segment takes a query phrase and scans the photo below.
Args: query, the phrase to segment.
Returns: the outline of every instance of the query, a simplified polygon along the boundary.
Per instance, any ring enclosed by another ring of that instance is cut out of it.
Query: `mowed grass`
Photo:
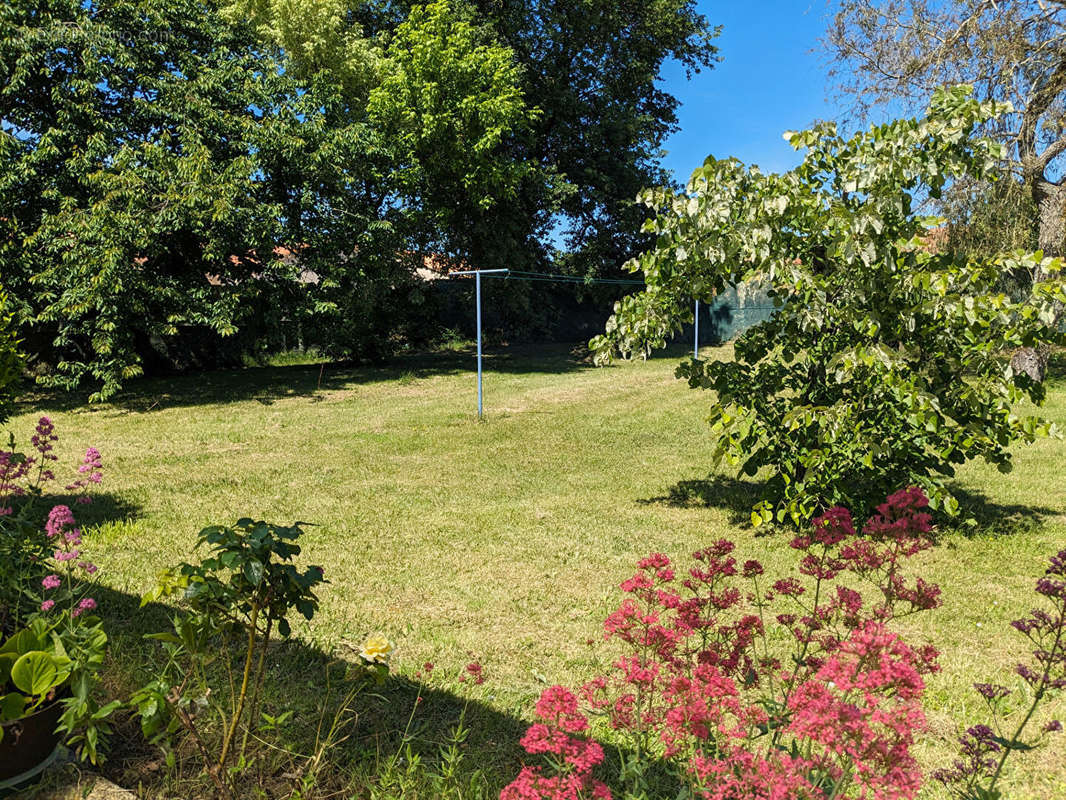
[[[435,663],[435,681],[451,682],[476,657],[488,676],[476,700],[511,726],[485,721],[473,730],[468,751],[502,781],[518,769],[499,739],[526,718],[543,683],[581,684],[610,656],[600,641],[601,623],[637,559],[653,550],[680,557],[722,536],[735,539],[742,557],[756,557],[778,576],[795,569],[786,534],[758,535],[745,523],[752,486],[725,476],[710,476],[712,438],[703,416],[711,398],[673,378],[680,353],[599,370],[562,347],[493,352],[486,361],[484,423],[476,421],[472,355],[453,353],[399,359],[387,368],[345,369],[319,365],[248,369],[174,379],[141,381],[114,404],[84,408],[53,398],[34,398],[9,426],[25,441],[38,413],[52,415],[61,438],[59,452],[71,462],[89,444],[101,449],[106,464],[105,497],[95,513],[111,512],[87,537],[107,587],[134,597],[152,586],[157,571],[189,557],[199,528],[248,516],[275,522],[310,522],[303,544],[307,561],[323,565],[330,581],[313,624],[296,627],[302,641],[328,653],[375,630],[397,643],[392,672],[412,679],[426,661]],[[945,530],[936,549],[920,556],[920,573],[943,586],[945,605],[915,623],[910,633],[931,639],[942,649],[943,672],[931,679],[927,704],[931,727],[920,748],[923,762],[933,768],[950,756],[959,727],[981,719],[984,710],[970,686],[975,680],[1014,683],[1009,670],[1025,654],[1024,641],[1008,624],[1034,604],[1032,588],[1049,555],[1066,546],[1066,443],[1048,440],[1015,449],[1015,470],[1006,476],[983,464],[967,465],[958,479],[981,523],[974,531]],[[1066,797],[1066,749],[1061,736],[1039,754],[1019,756],[1008,774],[1008,797]],[[1043,414],[1066,428],[1066,384],[1054,383]],[[315,675],[288,674],[284,680],[314,687]],[[116,619],[114,624],[139,634],[147,623]],[[729,346],[704,350],[704,357],[731,358]],[[1066,717],[1066,699],[1055,698],[1051,710]]]

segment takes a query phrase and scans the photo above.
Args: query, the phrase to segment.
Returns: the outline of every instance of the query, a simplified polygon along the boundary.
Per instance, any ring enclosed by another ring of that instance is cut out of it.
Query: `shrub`
[[[612,797],[593,770],[605,760],[601,746],[589,738],[588,714],[600,715],[619,737],[621,765],[612,780],[629,800],[676,796],[696,800],[826,800],[856,798],[903,800],[917,796],[924,780],[911,749],[926,725],[922,705],[925,675],[938,670],[936,648],[908,643],[891,630],[895,621],[939,606],[940,589],[911,574],[907,561],[932,545],[928,500],[915,486],[889,497],[857,532],[849,512],[837,506],[815,520],[812,529],[792,539],[803,578],[769,579],[758,561],[738,562],[733,542],[724,539],[693,554],[694,563],[683,572],[661,553],[641,559],[636,573],[620,585],[625,597],[604,622],[604,637],[622,645],[610,672],[588,682],[580,690],[584,711],[573,693],[559,685],[545,690],[535,710],[539,719],[520,742],[529,754],[546,756],[547,767],[527,766],[501,794],[501,800],[564,800]],[[1016,720],[1003,711],[1009,688],[991,683],[974,686],[992,711],[991,724],[971,726],[961,738],[961,758],[933,775],[963,800],[998,800],[997,783],[1009,754],[1033,749],[1063,724],[1037,715],[1039,705],[1066,686],[1066,549],[1053,556],[1035,591],[1051,603],[1012,623],[1034,645],[1032,662],[1015,667],[1027,689]],[[663,786],[663,770],[674,782]]]
[[[925,723],[921,705],[925,674],[938,669],[932,646],[912,647],[889,629],[892,621],[939,605],[939,588],[905,574],[906,560],[931,546],[927,499],[914,487],[889,498],[857,533],[848,511],[836,507],[815,521],[813,530],[792,540],[803,579],[769,580],[758,561],[737,562],[732,541],[722,540],[693,554],[694,564],[683,573],[662,553],[640,560],[636,574],[621,584],[625,599],[604,623],[605,637],[622,645],[611,672],[593,679],[580,690],[586,705],[619,733],[623,750],[632,753],[618,778],[629,798],[654,796],[649,765],[664,761],[688,792],[678,796],[720,800],[799,797],[913,798],[922,779],[910,749]],[[531,727],[522,742],[527,752],[549,754],[549,772],[528,766],[500,797],[506,800],[610,795],[590,774],[603,755],[597,744],[577,737],[588,725],[569,691],[555,686],[544,693],[536,711],[542,720]]]
[[[307,798],[315,791],[318,771],[323,768],[324,754],[350,734],[346,730],[356,719],[351,701],[370,682],[383,680],[392,646],[383,636],[370,636],[359,650],[360,663],[338,680],[327,664],[322,696],[328,700],[336,682],[344,695],[330,719],[324,709],[317,722],[315,752],[306,756],[273,743],[293,715],[291,708],[272,714],[264,708],[264,696],[270,688],[267,653],[272,644],[291,635],[290,617],[297,613],[309,621],[318,609],[317,590],[325,580],[320,566],[297,567],[292,561],[301,554],[299,524],[280,526],[244,518],[232,526],[211,526],[200,531],[197,544],[211,552],[198,563],[185,563],[163,573],[158,588],[144,596],[143,604],[163,598],[176,598],[180,608],[172,617],[172,630],[148,636],[162,643],[164,652],[149,681],[131,699],[146,738],[162,748],[171,767],[176,766],[180,754],[195,752],[219,799],[264,793],[264,782],[269,778],[275,790],[281,774],[291,795]]]
[[[835,504],[866,514],[878,500],[901,485],[921,485],[934,508],[955,514],[959,504],[944,485],[959,464],[980,457],[1007,473],[1011,467],[1009,444],[1048,434],[1051,426],[1034,417],[1014,414],[1013,405],[1025,398],[1042,403],[1044,387],[1006,365],[1004,354],[1016,348],[1063,341],[1063,333],[1053,327],[1055,303],[1065,299],[1059,263],[1036,252],[977,262],[926,247],[923,240],[934,221],[919,214],[923,198],[938,197],[952,180],[987,177],[1002,153],[999,144],[971,137],[976,128],[1004,110],[1002,105],[976,102],[964,86],[936,93],[925,118],[898,120],[844,139],[831,123],[786,136],[794,147],[808,149],[802,165],[785,174],[767,174],[736,161],[708,159],[681,194],[669,189],[648,190],[642,198],[655,214],[644,226],[658,237],[654,248],[629,265],[644,272],[648,289],[619,303],[604,335],[591,341],[601,360],[660,344],[692,316],[692,297],[710,303],[719,291],[753,280],[765,285],[778,311],[737,340],[735,361],[686,361],[677,371],[690,385],[717,393],[709,418],[718,440],[711,455],[750,476],[766,475],[762,497],[753,511],[752,523],[790,520],[797,526]],[[1013,300],[1001,290],[1002,273],[1022,269],[1053,275],[1021,300]]]

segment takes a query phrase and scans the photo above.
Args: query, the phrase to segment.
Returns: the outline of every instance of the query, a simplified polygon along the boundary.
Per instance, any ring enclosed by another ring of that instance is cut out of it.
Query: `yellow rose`
[[[387,663],[390,656],[393,650],[393,645],[385,636],[379,633],[371,635],[364,641],[359,651],[359,655],[366,661],[370,663]]]

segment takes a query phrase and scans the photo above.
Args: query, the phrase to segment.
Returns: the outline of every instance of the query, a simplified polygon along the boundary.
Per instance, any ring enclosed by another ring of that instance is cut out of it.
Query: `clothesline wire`
[[[576,284],[587,285],[613,285],[646,286],[645,282],[638,280],[613,279],[605,278],[587,278],[582,276],[557,274],[517,270],[509,270],[504,273],[495,273],[485,272],[481,275],[486,278],[513,279],[519,280]]]
[[[515,270],[511,270],[506,273],[483,273],[484,278],[514,279],[532,282],[549,282],[587,285],[596,284],[646,286],[645,282],[632,280],[596,278],[585,278],[578,276],[554,274]],[[737,310],[777,310],[777,306],[769,305],[747,305],[743,306],[737,306]]]

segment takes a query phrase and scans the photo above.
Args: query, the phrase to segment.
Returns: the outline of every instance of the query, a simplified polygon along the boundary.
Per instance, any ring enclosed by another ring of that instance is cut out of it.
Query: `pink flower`
[[[59,576],[54,574],[52,574],[45,577],[42,581],[43,588],[47,590],[53,590],[58,588],[61,586],[62,582]]]
[[[585,716],[580,713],[576,696],[566,688],[556,685],[544,690],[537,703],[535,709],[538,716],[564,731],[572,733],[580,732],[588,728],[588,722]]]
[[[95,600],[87,597],[81,600],[71,613],[71,617],[76,617],[85,612],[90,611],[96,608],[97,604]]]
[[[474,685],[479,685],[484,683],[485,679],[483,667],[478,661],[473,661],[466,666],[466,671],[473,680]]]
[[[828,765],[846,757],[854,771],[854,779],[867,795],[912,798],[921,786],[921,772],[911,751],[916,733],[926,726],[920,702],[924,684],[917,667],[920,656],[878,622],[868,622],[855,631],[826,661],[812,679],[801,684],[789,700],[789,709],[794,714],[788,730],[799,737],[822,745],[825,749],[819,760]]]
[[[75,550],[58,550],[54,551],[53,556],[56,561],[65,562],[76,559],[80,554],[78,550],[74,549]]]
[[[55,601],[50,599],[42,602],[40,607],[42,612],[47,612],[51,610],[55,605]]]
[[[62,533],[67,526],[71,526],[75,524],[74,516],[68,506],[64,505],[57,505],[50,511],[46,525],[46,533],[49,538],[53,538]]]
[[[611,794],[605,785],[591,778],[591,771],[605,759],[602,747],[594,741],[569,735],[587,728],[587,720],[578,709],[577,698],[568,690],[560,686],[553,686],[543,692],[536,706],[537,715],[546,721],[531,725],[520,742],[528,753],[560,756],[561,775],[547,776],[537,767],[524,767],[514,781],[501,791],[500,800],[575,800],[588,797],[610,800]]]
[[[94,447],[89,447],[86,452],[82,464],[78,469],[79,473],[91,472],[102,468],[101,453]]]
[[[913,754],[914,737],[926,724],[920,703],[924,688],[923,675],[937,670],[935,647],[910,647],[885,626],[893,617],[938,606],[940,589],[901,569],[904,560],[931,546],[931,523],[924,494],[914,487],[891,496],[860,531],[845,508],[830,509],[791,544],[799,553],[799,575],[762,583],[763,565],[734,557],[735,543],[724,539],[692,554],[696,562],[686,573],[656,552],[639,561],[637,571],[621,584],[622,599],[604,623],[604,638],[621,646],[610,673],[587,682],[580,692],[584,703],[616,729],[664,745],[660,753],[696,779],[698,800],[792,800],[823,796],[823,789],[847,777],[847,795],[874,800],[911,800],[919,789],[922,777]],[[589,724],[572,692],[557,686],[544,691],[536,706],[538,720],[520,741],[530,754],[546,755],[549,768],[526,766],[501,795],[501,800],[571,800],[600,796],[608,790],[591,778],[591,770],[603,760],[599,744],[580,737]],[[775,619],[788,629],[800,648],[790,654],[764,641],[764,619]],[[1059,571],[1038,587],[1046,596],[1066,596],[1066,550],[1056,563]],[[1015,623],[1024,632],[1040,627],[1036,616]],[[855,577],[878,591],[861,593],[847,582]],[[781,748],[765,745],[767,730],[777,730]],[[742,578],[752,582],[745,594],[735,585]]]
[[[65,488],[69,491],[75,491],[85,489],[92,483],[100,483],[102,479],[102,460],[100,452],[94,447],[89,447],[86,452],[81,465],[78,468],[78,472],[81,476]],[[78,498],[77,502],[82,503],[92,502],[86,495]]]
[[[39,420],[35,430],[35,434],[31,436],[31,443],[35,449],[39,452],[43,460],[57,460],[57,457],[51,452],[54,448],[53,443],[59,439],[54,432],[54,425],[48,416],[42,416]]]

